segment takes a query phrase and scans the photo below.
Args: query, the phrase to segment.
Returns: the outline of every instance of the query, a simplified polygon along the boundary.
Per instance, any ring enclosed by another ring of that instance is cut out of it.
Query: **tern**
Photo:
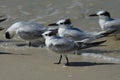
[[[85,43],[77,41],[77,42],[67,38],[58,36],[57,34],[56,36],[56,33],[52,31],[47,31],[42,34],[45,39],[45,44],[48,49],[53,52],[60,54],[60,58],[58,62],[55,64],[60,64],[61,63],[62,55],[64,55],[66,59],[67,63],[65,64],[69,65],[69,61],[67,55],[68,54],[69,54],[81,49],[84,49],[92,47],[97,46],[105,42],[106,42],[106,40],[104,41],[95,42],[89,43]]]
[[[58,30],[58,34],[59,36],[68,38],[75,41],[80,41],[81,39],[81,42],[86,42],[84,43],[88,42],[101,38],[106,36],[114,32],[115,31],[107,31],[93,32],[89,33],[91,32],[87,32],[83,30],[82,30],[71,25],[72,24],[70,19],[68,18],[64,18],[66,19],[61,19],[55,23],[50,24],[47,26],[59,26]]]
[[[47,27],[41,24],[34,22],[17,22],[15,23],[8,28],[5,33],[5,37],[8,39],[12,39],[16,34],[21,38],[26,41],[29,41],[29,46],[31,46],[31,41],[44,37],[42,35],[43,32],[47,30]]]
[[[117,38],[117,34],[120,33],[120,19],[116,19],[112,18],[109,12],[107,11],[101,10],[103,11],[98,11],[97,13],[89,15],[91,17],[98,16],[99,18],[99,24],[101,28],[101,29],[105,31],[106,30],[116,30],[115,34],[114,32],[116,38]]]

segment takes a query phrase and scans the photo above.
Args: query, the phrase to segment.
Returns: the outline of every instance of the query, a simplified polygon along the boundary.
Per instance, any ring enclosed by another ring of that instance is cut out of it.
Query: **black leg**
[[[60,64],[62,59],[62,55],[60,55],[60,58],[58,62],[54,64]]]
[[[65,56],[67,63],[67,65],[69,65],[69,61],[67,56]]]
[[[32,44],[30,41],[28,44],[29,48]]]

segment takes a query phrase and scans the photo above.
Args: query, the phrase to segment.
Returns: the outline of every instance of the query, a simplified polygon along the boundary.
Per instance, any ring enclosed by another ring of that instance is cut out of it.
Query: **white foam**
[[[83,53],[82,56],[89,57],[91,57],[104,60],[107,61],[113,62],[116,63],[120,63],[120,59],[114,57],[106,56],[101,54],[89,53]]]

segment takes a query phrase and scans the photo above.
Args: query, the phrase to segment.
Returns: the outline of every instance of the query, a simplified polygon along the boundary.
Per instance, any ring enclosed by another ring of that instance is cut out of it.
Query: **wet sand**
[[[54,62],[58,61],[58,55],[56,54],[51,53],[47,51],[43,48],[44,49],[34,48],[24,48],[20,47],[20,48],[13,49],[14,48],[9,48],[9,50],[5,52],[0,52],[0,79],[3,80],[41,80],[39,79],[46,80],[62,80],[60,79],[71,80],[75,79],[78,80],[115,80],[119,80],[120,78],[120,71],[119,69],[120,65],[119,63],[115,63],[110,61],[106,61],[101,59],[96,59],[82,56],[74,55],[69,55],[70,64],[69,66],[65,66],[65,62],[66,62],[63,58],[62,64],[58,65],[54,64]],[[12,53],[11,49],[12,50],[14,51]],[[30,52],[32,53],[29,53]]]
[[[58,65],[57,65],[53,63],[58,61],[59,55],[46,50],[46,48],[34,47],[29,47],[25,45],[15,45],[23,43],[26,44],[23,40],[19,39],[16,35],[13,40],[6,40],[4,36],[5,31],[9,26],[15,22],[20,21],[31,21],[40,22],[46,25],[59,19],[65,17],[69,17],[72,19],[73,25],[78,26],[78,27],[87,31],[100,31],[99,25],[97,23],[97,18],[89,18],[87,15],[91,13],[96,12],[99,10],[104,9],[110,11],[112,16],[116,18],[119,17],[120,19],[120,13],[119,15],[120,8],[115,8],[119,6],[120,2],[119,0],[107,0],[98,0],[100,1],[92,0],[65,0],[63,5],[63,1],[55,0],[44,1],[42,0],[34,0],[34,2],[31,0],[11,0],[13,1],[5,0],[1,0],[0,3],[0,15],[6,15],[8,16],[8,20],[6,22],[0,23],[0,26],[5,28],[5,30],[1,31],[0,34],[0,80],[120,80],[120,40],[115,40],[111,37],[105,38],[100,40],[106,40],[108,41],[102,45],[104,46],[94,47],[86,50],[82,50],[81,53],[83,54],[74,55],[72,54],[68,55],[70,61],[70,65],[68,66],[65,65],[66,61],[63,57],[62,64]]]

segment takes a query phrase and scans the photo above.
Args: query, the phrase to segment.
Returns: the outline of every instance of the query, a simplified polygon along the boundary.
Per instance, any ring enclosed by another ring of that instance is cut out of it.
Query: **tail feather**
[[[102,41],[101,41],[89,43],[78,43],[81,47],[78,48],[80,49],[84,49],[92,47],[99,46],[101,44],[106,42],[106,40]]]
[[[99,32],[99,34],[95,36],[97,39],[108,36],[109,35],[117,31],[112,29],[110,30],[108,30]]]
[[[81,42],[87,43],[88,42],[98,39],[109,36],[111,34],[115,32],[116,32],[116,30],[110,29],[109,30],[98,32],[100,33],[93,34],[93,37],[87,38],[80,41]]]

